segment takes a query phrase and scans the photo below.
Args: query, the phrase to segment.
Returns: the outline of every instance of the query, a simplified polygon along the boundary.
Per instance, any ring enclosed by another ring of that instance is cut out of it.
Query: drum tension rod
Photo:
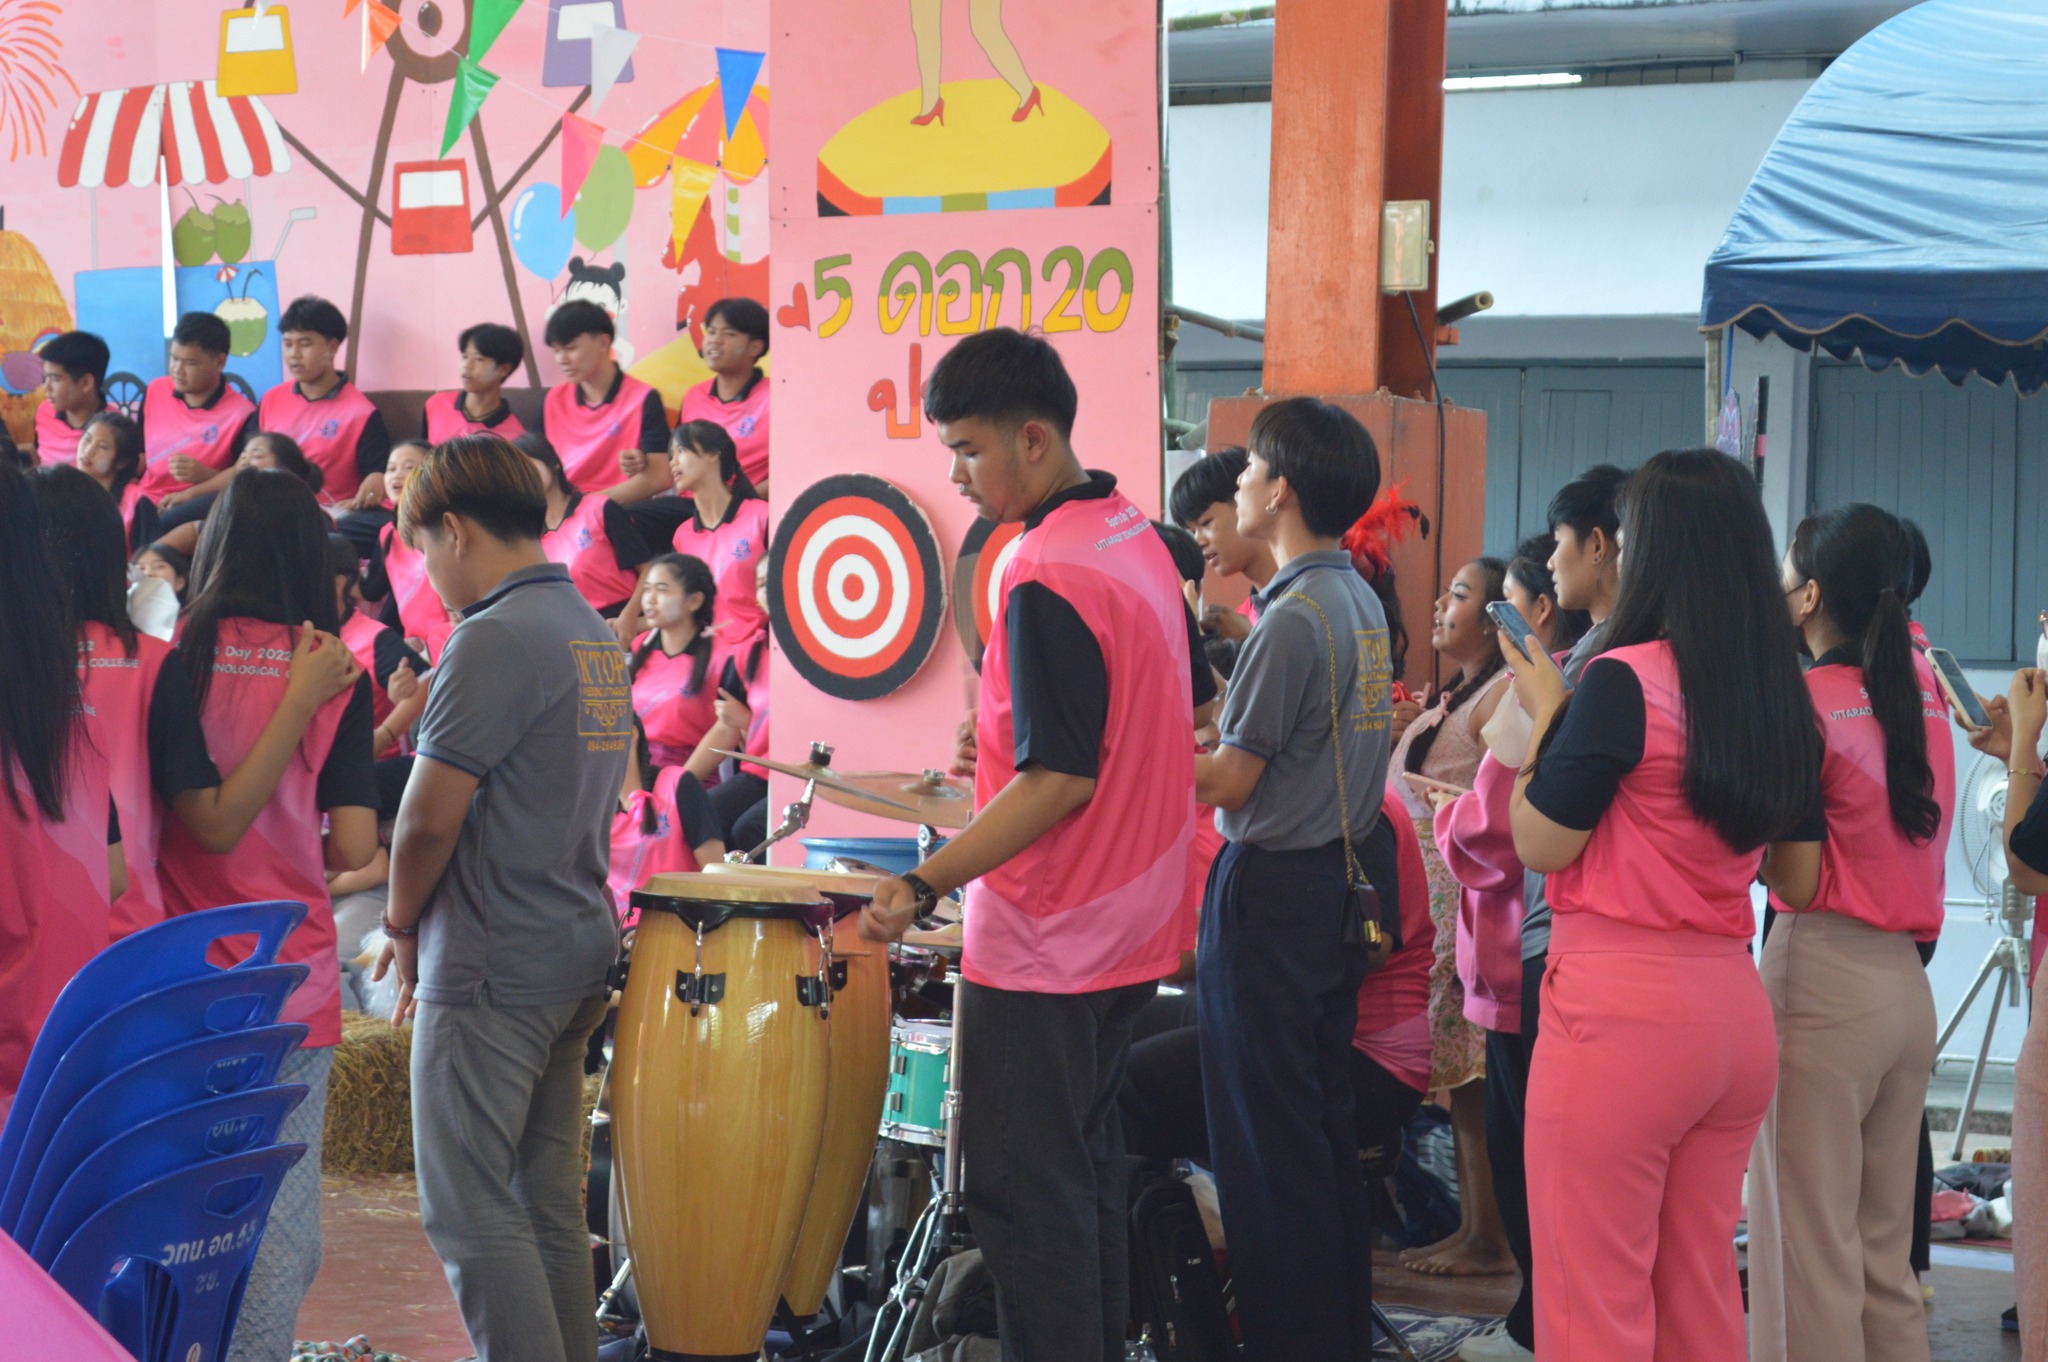
[[[698,1013],[702,1005],[721,1003],[725,995],[726,977],[724,973],[706,974],[677,971],[675,989],[678,1000],[690,1004],[693,1016]]]

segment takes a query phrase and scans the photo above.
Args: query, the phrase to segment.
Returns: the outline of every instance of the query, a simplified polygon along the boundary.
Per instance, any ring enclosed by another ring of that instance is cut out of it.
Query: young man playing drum
[[[626,657],[599,616],[539,546],[547,505],[534,465],[498,435],[475,433],[442,443],[406,481],[398,528],[422,552],[433,591],[462,616],[438,665],[392,844],[386,945],[377,976],[395,965],[400,985],[395,1021],[417,1009],[411,1064],[415,1153],[422,1221],[452,1287],[480,1362],[596,1362],[595,1296],[581,1201],[580,1110],[586,1043],[606,1012],[606,973],[617,957],[617,929],[607,890],[610,830],[634,732]]]
[[[1115,1103],[1134,1016],[1192,943],[1193,707],[1213,699],[1213,682],[1166,547],[1109,475],[1084,470],[1068,443],[1077,405],[1074,384],[1046,341],[1002,328],[965,338],[935,366],[924,393],[925,412],[952,453],[951,479],[989,520],[1024,523],[983,662],[977,713],[976,816],[915,875],[883,881],[861,922],[864,936],[896,940],[938,893],[969,886],[955,1059],[961,1095],[963,1172],[968,1216],[995,1283],[1004,1362],[1122,1362],[1128,1309],[1127,1192]]]

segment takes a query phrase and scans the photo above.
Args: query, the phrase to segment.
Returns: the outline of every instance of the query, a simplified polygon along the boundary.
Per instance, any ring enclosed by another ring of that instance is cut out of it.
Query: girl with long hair
[[[379,551],[372,561],[366,594],[383,602],[379,614],[383,622],[399,630],[407,639],[420,639],[420,650],[430,663],[437,663],[455,626],[455,620],[428,580],[422,552],[398,535],[395,520],[378,530]],[[408,439],[395,442],[386,465],[385,480],[388,495],[395,505],[401,501],[404,486],[432,450],[423,440]]]
[[[291,436],[275,431],[260,431],[250,435],[232,466],[237,473],[252,469],[281,470],[300,480],[317,496],[325,487],[325,471],[310,458]],[[196,548],[201,526],[219,500],[220,492],[194,495],[162,515],[157,528],[157,535],[175,546],[190,552]]]
[[[315,707],[330,698],[349,677],[345,662],[330,650],[294,649],[288,700],[270,716],[249,755],[223,780],[208,752],[187,674],[173,659],[172,645],[139,631],[128,616],[123,526],[113,503],[82,468],[55,465],[37,470],[30,481],[43,518],[51,559],[64,586],[77,645],[84,704],[97,720],[109,769],[112,800],[122,828],[128,884],[113,906],[111,936],[117,939],[163,919],[166,909],[156,861],[167,808],[200,843],[220,852],[231,850],[272,795]]]
[[[1433,808],[1405,775],[1412,774],[1462,789],[1472,789],[1485,748],[1480,735],[1506,690],[1506,674],[1496,630],[1484,607],[1503,598],[1507,564],[1484,556],[1459,568],[1432,613],[1431,645],[1452,676],[1429,705],[1396,701],[1394,722],[1399,735],[1393,755],[1394,785],[1416,827],[1428,876],[1437,955],[1433,971],[1430,1011],[1434,1041],[1430,1089],[1450,1088],[1461,1194],[1461,1226],[1446,1239],[1403,1255],[1404,1267],[1439,1275],[1486,1275],[1512,1271],[1512,1256],[1493,1196],[1486,1149],[1484,1088],[1474,1081],[1484,1073],[1484,1029],[1467,1018],[1465,994],[1458,970],[1460,888],[1436,845]]]
[[[1759,963],[1777,1023],[1780,1083],[1751,1157],[1749,1184],[1751,1356],[1761,1362],[1928,1358],[1926,1313],[1910,1261],[1912,1226],[1902,1189],[1914,1178],[1928,1079],[1935,1057],[1935,1009],[1916,943],[1935,941],[1943,923],[1945,853],[1955,805],[1953,740],[1931,667],[1914,648],[1906,607],[1916,573],[1911,538],[1899,518],[1873,505],[1852,503],[1801,522],[1783,564],[1784,591],[1805,649],[1816,660],[1805,676],[1826,745],[1821,775],[1825,841],[1768,857],[1763,872],[1778,911]]]
[[[715,722],[716,681],[712,627],[719,592],[709,569],[702,561],[684,554],[668,553],[649,562],[640,591],[641,615],[649,627],[631,650],[632,704],[648,739],[656,766],[684,766]]]
[[[1658,1356],[1729,1362],[1746,1356],[1745,1321],[1733,1247],[1745,1166],[1778,1077],[1771,1006],[1747,950],[1756,930],[1750,892],[1768,845],[1791,837],[1819,816],[1823,744],[1792,644],[1770,530],[1753,476],[1713,449],[1659,453],[1628,479],[1619,517],[1623,561],[1604,651],[1587,666],[1567,707],[1564,677],[1552,665],[1507,652],[1537,754],[1519,774],[1510,809],[1517,853],[1528,868],[1546,875],[1554,918],[1526,1120],[1538,1355],[1580,1362],[1635,1362]]]
[[[120,412],[109,410],[93,414],[80,434],[76,466],[90,476],[114,500],[125,528],[130,552],[154,540],[159,520],[155,503],[142,495],[141,478],[145,458],[143,431],[135,421]]]
[[[305,1082],[312,1091],[281,1127],[280,1141],[304,1141],[310,1149],[281,1186],[244,1299],[234,1355],[269,1359],[289,1353],[297,1309],[319,1262],[319,1158],[333,1048],[340,1040],[339,976],[335,926],[325,871],[357,871],[375,856],[377,812],[370,685],[338,637],[337,598],[327,560],[328,519],[305,482],[281,470],[247,469],[229,481],[202,532],[177,643],[214,761],[233,769],[250,758],[277,709],[295,703],[289,665],[299,649],[334,649],[342,657],[347,686],[310,710],[274,793],[230,852],[207,844],[176,820],[166,824],[159,863],[169,912],[177,915],[223,904],[277,899],[307,903],[308,915],[284,942],[279,959],[309,966],[310,976],[285,1004],[281,1019],[309,1025],[307,1040],[280,1068],[279,1082]]]
[[[757,601],[754,589],[756,560],[768,554],[770,525],[767,502],[759,497],[740,464],[736,446],[724,427],[701,419],[679,424],[672,439],[671,456],[675,493],[691,500],[693,513],[673,534],[674,550],[697,558],[709,566],[718,588],[717,634],[728,647],[767,628],[767,614]]]
[[[11,1104],[37,1033],[59,993],[81,966],[108,943],[110,904],[122,886],[118,827],[111,813],[104,739],[82,707],[75,638],[66,618],[67,594],[48,557],[42,519],[26,478],[12,464],[0,459],[0,963],[0,1113]]]
[[[1457,957],[1467,1019],[1485,1030],[1484,1134],[1495,1203],[1522,1282],[1518,1296],[1501,1325],[1461,1347],[1464,1362],[1508,1362],[1533,1354],[1533,1323],[1523,1125],[1529,1056],[1537,1035],[1534,1008],[1541,973],[1531,978],[1523,966],[1522,931],[1528,875],[1514,849],[1509,800],[1521,757],[1513,742],[1518,714],[1512,692],[1497,707],[1495,725],[1485,733],[1489,749],[1479,764],[1472,789],[1460,796],[1432,790],[1435,844],[1460,887]],[[1591,622],[1584,612],[1560,608],[1549,560],[1556,546],[1548,533],[1524,540],[1508,563],[1503,596],[1526,618],[1545,651],[1561,656],[1576,643]]]
[[[548,504],[547,528],[540,542],[548,558],[567,567],[580,594],[607,619],[617,615],[640,587],[640,569],[659,553],[681,519],[681,508],[666,514],[661,506],[643,502],[630,507],[606,496],[585,494],[570,480],[553,445],[539,432],[524,432],[510,442],[532,462],[546,489]]]

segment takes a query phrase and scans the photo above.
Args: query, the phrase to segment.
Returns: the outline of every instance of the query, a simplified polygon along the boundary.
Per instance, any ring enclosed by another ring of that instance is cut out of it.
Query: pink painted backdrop
[[[213,195],[248,207],[252,244],[232,289],[267,286],[245,275],[256,264],[280,304],[303,292],[322,293],[350,312],[365,214],[343,183],[392,211],[392,165],[437,159],[454,82],[403,82],[396,96],[385,170],[378,185],[367,183],[400,49],[425,57],[467,48],[471,0],[400,0],[393,46],[362,63],[362,9],[344,18],[342,0],[296,0],[281,7],[289,16],[297,91],[259,96],[279,127],[304,146],[288,148],[289,170],[192,188],[202,210],[213,208]],[[50,97],[35,98],[18,63],[0,81],[0,197],[5,229],[37,250],[75,316],[81,303],[76,281],[84,272],[158,267],[162,252],[157,186],[59,188],[58,169],[64,137],[83,94],[214,77],[221,64],[221,12],[233,4],[163,4],[143,0],[0,0],[0,43],[26,22],[43,22],[53,42],[32,66]],[[540,340],[546,314],[574,281],[564,268],[543,279],[503,254],[487,219],[463,254],[393,254],[391,229],[380,222],[369,228],[358,331],[343,361],[366,389],[447,387],[457,380],[456,334],[476,320],[512,321],[516,292],[540,384],[560,379]],[[711,233],[709,204],[687,260],[664,264],[671,240],[671,186],[664,156],[632,197],[631,220],[614,245],[570,250],[592,268],[625,265],[622,289],[597,288],[601,303],[622,308],[621,333],[637,370],[667,390],[671,405],[702,370],[678,317],[723,292],[729,264]],[[717,78],[716,46],[764,50],[769,35],[766,7],[751,0],[622,0],[624,27],[642,34],[629,79],[618,82],[601,108],[581,107],[618,146],[673,103]],[[550,0],[524,0],[481,64],[500,77],[477,115],[508,221],[526,189],[561,178],[560,140],[548,140],[583,87],[542,84]],[[157,340],[160,374],[160,303],[88,316],[81,323]],[[476,149],[466,131],[448,154],[465,162],[473,215],[485,206]],[[295,208],[315,215],[294,223],[273,266],[271,256]],[[0,289],[0,350],[18,343],[6,330],[4,287]],[[174,219],[195,201],[180,186],[171,190]],[[771,72],[761,70],[755,105],[764,111]],[[261,370],[260,355],[230,366]]]
[[[869,472],[897,484],[926,512],[937,532],[947,576],[976,514],[948,482],[948,454],[922,417],[916,383],[963,331],[1021,321],[1016,257],[1001,268],[1000,316],[989,316],[990,278],[976,292],[972,277],[1007,248],[1028,261],[1032,328],[1044,328],[1078,383],[1079,415],[1072,439],[1085,465],[1110,471],[1148,513],[1159,507],[1157,62],[1154,6],[1147,0],[1010,0],[1003,22],[1033,81],[1087,111],[1109,135],[1114,166],[1108,205],[821,217],[819,152],[846,124],[919,87],[909,7],[897,0],[848,6],[843,0],[776,0],[772,58],[777,72],[772,249],[775,417],[773,498],[777,519],[802,489],[832,472]],[[929,661],[910,682],[890,696],[861,703],[834,699],[812,688],[781,658],[774,673],[774,756],[800,762],[814,738],[835,745],[840,769],[944,767],[976,682],[951,624],[950,618]],[[987,81],[995,72],[969,30],[965,0],[944,5],[944,82]],[[1005,115],[970,124],[967,100],[949,98],[949,134],[974,138],[977,157],[994,166],[1010,155],[1012,133],[1046,134],[1045,119],[1014,126]],[[912,829],[819,805],[812,834],[904,836]],[[906,116],[915,106],[884,119],[882,163],[915,161],[922,147]],[[1098,260],[1104,273],[1092,302],[1061,296]],[[795,782],[777,778],[771,793],[775,809],[796,794]],[[936,275],[927,286],[916,260],[891,267],[913,251]],[[1131,285],[1125,294],[1111,261],[1127,262]],[[791,848],[774,859],[794,863],[802,854]]]

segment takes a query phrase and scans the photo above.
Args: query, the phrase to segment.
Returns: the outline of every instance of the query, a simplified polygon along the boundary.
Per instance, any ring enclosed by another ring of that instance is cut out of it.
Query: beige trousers
[[[2013,1177],[2015,1273],[2022,1353],[2025,1362],[2048,1362],[2048,1021],[2043,1021],[2043,1006],[2048,998],[2036,990],[2030,1025],[2018,1059],[2013,1127]]]
[[[1776,1097],[1759,1131],[1749,1170],[1748,1196],[1751,1358],[1755,1362],[1929,1362],[1925,1307],[1909,1262],[1920,1121],[1935,1053],[1936,1023],[1931,992],[1912,940],[1836,913],[1780,914],[1763,952],[1761,972],[1780,1038],[1780,1072]]]

